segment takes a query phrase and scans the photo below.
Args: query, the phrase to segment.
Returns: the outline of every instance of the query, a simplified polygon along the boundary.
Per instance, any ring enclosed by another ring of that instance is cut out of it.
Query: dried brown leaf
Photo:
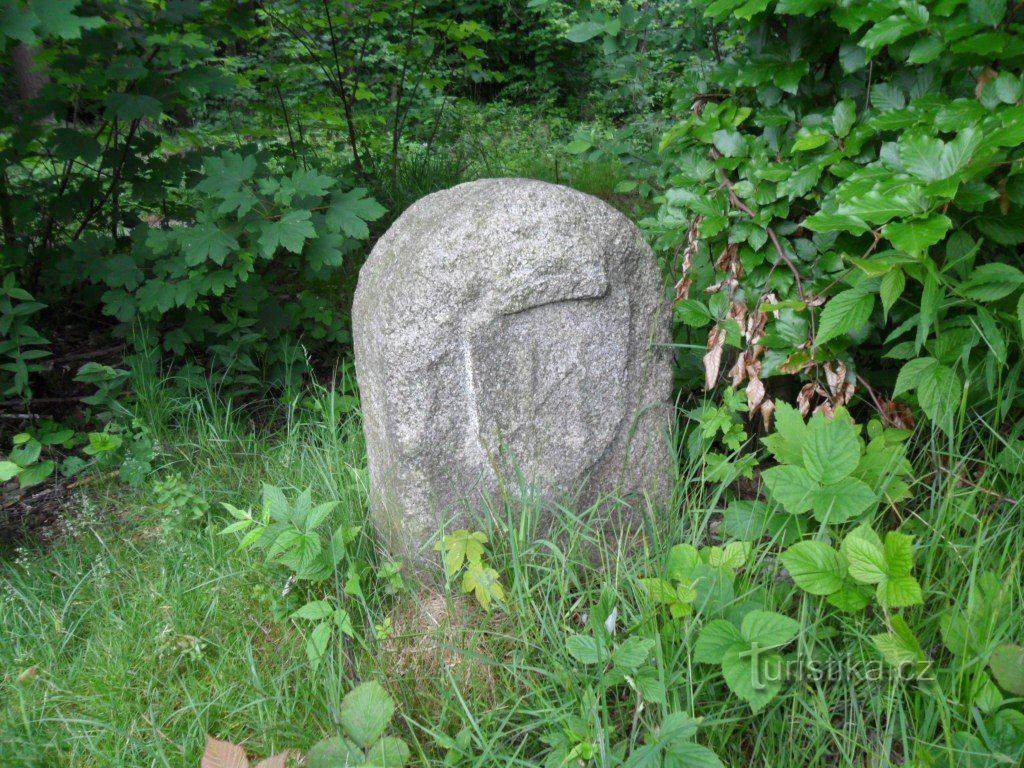
[[[751,377],[746,389],[746,394],[748,410],[752,418],[764,399],[766,394],[766,390],[764,384],[759,377]]]
[[[719,324],[715,324],[709,334],[706,353],[703,358],[703,362],[705,369],[705,388],[709,390],[713,388],[718,380],[726,335],[724,330]]]
[[[230,742],[216,739],[208,735],[206,744],[206,748],[201,760],[201,768],[249,768],[249,763],[243,748]]]

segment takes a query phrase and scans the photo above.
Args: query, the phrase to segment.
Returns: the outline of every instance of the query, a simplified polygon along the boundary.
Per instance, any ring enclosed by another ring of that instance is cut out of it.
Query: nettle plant
[[[621,596],[606,585],[587,616],[588,631],[570,635],[565,641],[565,651],[572,661],[573,679],[583,685],[581,714],[563,717],[560,729],[547,734],[544,739],[552,748],[543,765],[552,767],[606,760],[633,768],[671,768],[696,765],[718,768],[722,765],[713,751],[693,741],[701,720],[684,713],[670,712],[648,732],[643,744],[636,744],[634,738],[641,712],[668,705],[666,687],[658,662],[660,653],[658,636],[642,636],[642,626],[628,628],[620,616]],[[611,702],[621,702],[625,695],[636,699],[632,734],[618,733],[616,723],[604,721]],[[677,550],[676,566],[689,559],[689,551]],[[709,547],[706,555],[721,560],[724,550]],[[701,558],[694,549],[692,553],[700,563]]]
[[[664,252],[683,254],[678,288],[681,323],[708,336],[707,385],[718,383],[723,347],[734,347],[739,358],[729,374],[734,388],[745,384],[750,413],[770,421],[775,400],[764,384],[773,377],[799,375],[805,382],[801,410],[845,404],[854,388],[870,382],[892,423],[909,422],[905,409],[883,402],[882,391],[905,399],[941,429],[951,433],[962,407],[974,407],[1000,421],[1022,402],[1024,280],[1018,249],[1024,241],[1024,83],[1024,28],[1006,0],[857,0],[839,4],[808,0],[718,0],[704,4],[707,16],[728,31],[731,44],[710,74],[707,89],[686,104],[689,113],[662,137],[666,187],[658,214],[645,223]]]
[[[261,551],[268,563],[284,567],[289,573],[283,596],[299,585],[303,602],[288,618],[311,625],[306,644],[307,656],[314,669],[318,668],[326,653],[331,639],[337,633],[354,639],[356,635],[351,616],[346,606],[346,597],[361,594],[359,582],[360,564],[349,553],[361,527],[338,523],[331,517],[338,505],[337,501],[313,505],[311,493],[307,488],[291,503],[280,488],[264,484],[261,511],[256,514],[227,503],[222,505],[236,521],[221,530],[222,536],[245,532],[239,544],[239,550],[255,548]],[[340,596],[328,589],[335,574],[347,572],[348,576],[344,594]]]

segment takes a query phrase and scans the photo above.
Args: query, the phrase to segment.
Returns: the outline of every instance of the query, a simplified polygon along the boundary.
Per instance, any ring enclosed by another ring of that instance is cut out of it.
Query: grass
[[[925,591],[925,605],[902,612],[937,670],[934,682],[848,676],[832,681],[793,681],[757,715],[726,688],[719,672],[692,659],[697,623],[672,620],[650,605],[637,579],[659,574],[673,543],[717,544],[718,509],[732,491],[701,482],[699,465],[684,465],[669,510],[647,510],[645,525],[624,538],[605,537],[605,518],[617,509],[556,509],[554,530],[535,537],[543,506],[530,497],[505,509],[481,509],[478,527],[490,536],[490,556],[509,592],[506,608],[486,614],[458,591],[415,584],[396,594],[372,574],[387,563],[366,524],[357,546],[371,570],[356,617],[361,642],[336,643],[316,673],[305,657],[303,628],[285,618],[302,597],[283,594],[286,575],[217,533],[229,520],[218,503],[255,504],[263,482],[312,491],[315,500],[341,501],[331,525],[366,522],[366,474],[357,411],[348,395],[321,389],[289,405],[240,409],[208,392],[172,398],[152,380],[138,386],[141,411],[159,445],[159,482],[137,489],[92,486],[76,499],[53,543],[26,542],[0,566],[0,663],[0,766],[198,766],[206,733],[244,743],[250,755],[265,756],[287,748],[305,749],[336,730],[336,713],[343,695],[361,680],[380,679],[398,700],[398,732],[409,742],[417,765],[485,766],[542,764],[558,741],[589,744],[597,765],[615,765],[615,755],[641,744],[668,711],[704,717],[697,739],[730,766],[885,766],[934,754],[964,765],[958,731],[980,732],[998,708],[978,690],[986,667],[978,660],[958,661],[942,648],[940,626],[953,609],[973,606],[983,572],[994,573],[1003,589],[1004,611],[983,617],[997,641],[1019,643],[1024,636],[1021,506],[993,496],[1022,497],[1022,480],[963,456],[964,447],[925,432],[916,437],[917,475],[912,502],[879,518],[917,537],[916,574]],[[780,572],[775,549],[766,539],[735,578],[736,603],[754,599],[801,622],[793,658],[877,658],[869,637],[886,629],[880,611],[841,616],[819,598],[797,592]],[[642,704],[629,684],[607,685],[599,668],[583,665],[565,650],[569,636],[588,633],[601,601],[618,608],[617,636],[653,639],[653,667],[667,691],[665,704]],[[967,424],[988,447],[988,456],[999,451],[999,435]],[[1020,700],[1003,693],[1003,710],[1020,710]],[[339,572],[328,588],[340,594],[346,574]]]

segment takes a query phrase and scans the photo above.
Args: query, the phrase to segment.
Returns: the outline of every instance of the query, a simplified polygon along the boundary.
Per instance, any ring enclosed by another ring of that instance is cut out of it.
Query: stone
[[[403,213],[377,243],[360,272],[352,313],[356,372],[361,394],[370,480],[371,517],[392,553],[419,566],[438,558],[431,548],[441,532],[467,526],[471,511],[498,500],[502,489],[515,495],[523,481],[546,501],[572,500],[579,510],[608,494],[665,501],[670,489],[673,370],[670,331],[671,308],[655,258],[634,224],[601,200],[563,186],[527,179],[488,179],[459,185],[423,198]]]

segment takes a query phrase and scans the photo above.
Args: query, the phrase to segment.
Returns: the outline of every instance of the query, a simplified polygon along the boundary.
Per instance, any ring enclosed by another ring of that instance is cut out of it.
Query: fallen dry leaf
[[[249,763],[243,748],[228,741],[219,740],[208,735],[205,750],[200,764],[200,768],[249,768]]]

